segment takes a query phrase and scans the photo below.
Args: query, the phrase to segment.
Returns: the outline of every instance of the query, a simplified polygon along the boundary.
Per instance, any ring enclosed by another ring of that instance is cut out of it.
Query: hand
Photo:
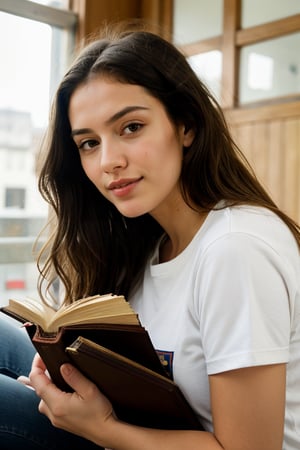
[[[34,390],[33,385],[32,387],[30,379],[28,376],[24,376],[22,375],[18,377],[17,380],[19,382],[25,386],[33,390]],[[46,369],[45,373],[50,379],[50,376],[47,370]],[[33,363],[35,360],[34,358]]]
[[[74,389],[74,393],[67,393],[62,391],[55,386],[46,374],[46,368],[39,355],[36,355],[33,361],[32,368],[30,375],[30,384],[35,390],[37,394],[41,399],[39,406],[39,411],[47,416],[53,425],[93,441],[100,445],[106,440],[104,436],[109,436],[109,428],[116,420],[113,414],[113,409],[111,404],[105,396],[99,391],[97,387],[79,372],[76,368],[69,364],[63,364],[61,367],[61,373],[65,381]]]

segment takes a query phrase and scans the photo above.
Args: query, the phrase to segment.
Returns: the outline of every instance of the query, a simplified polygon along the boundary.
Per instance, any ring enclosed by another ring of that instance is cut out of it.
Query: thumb
[[[66,363],[61,366],[60,370],[62,375],[64,379],[67,383],[80,397],[85,398],[87,397],[87,393],[91,391],[91,387],[96,386],[92,382],[85,377],[80,371],[70,364]]]

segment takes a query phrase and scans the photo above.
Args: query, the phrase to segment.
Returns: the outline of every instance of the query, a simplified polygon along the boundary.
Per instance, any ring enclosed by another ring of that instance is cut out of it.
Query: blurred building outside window
[[[30,2],[26,0],[0,0],[0,58],[2,62],[0,74],[0,305],[6,304],[9,298],[29,296],[37,298],[37,271],[33,246],[39,233],[47,220],[48,208],[38,191],[36,164],[40,143],[48,123],[48,117],[53,94],[68,65],[70,56],[74,48],[74,38],[76,22],[76,16],[65,9],[68,2],[64,0]]]

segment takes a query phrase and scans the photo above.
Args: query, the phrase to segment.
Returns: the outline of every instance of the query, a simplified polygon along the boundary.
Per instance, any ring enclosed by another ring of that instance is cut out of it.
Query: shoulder
[[[273,273],[290,280],[294,286],[299,284],[300,270],[300,258],[299,249],[292,233],[283,221],[273,212],[263,208],[248,206],[235,206],[215,210],[210,213],[203,229],[198,236],[197,272],[201,279],[208,278],[208,274],[214,277],[218,274],[227,274],[231,273],[240,274],[243,278],[246,273],[256,273],[260,279],[268,274]]]
[[[254,245],[255,241],[259,245],[279,253],[285,253],[287,249],[292,250],[299,258],[299,250],[293,235],[285,223],[273,212],[265,208],[245,205],[228,207],[220,209],[216,209],[209,214],[207,221],[203,230],[203,238],[206,249],[217,243],[216,247],[231,244],[233,246],[237,243],[243,242],[247,245]]]

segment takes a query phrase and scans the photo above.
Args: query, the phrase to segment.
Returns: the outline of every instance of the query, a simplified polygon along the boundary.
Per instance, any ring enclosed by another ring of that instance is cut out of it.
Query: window
[[[25,207],[25,189],[23,188],[7,188],[5,194],[5,207],[8,208],[15,207],[13,208],[24,209]]]
[[[187,59],[194,71],[199,77],[203,83],[205,83],[216,99],[220,100],[221,92],[221,86],[222,64],[222,53],[218,50],[212,50],[214,51],[205,52],[188,57]]]
[[[35,2],[24,0],[1,0],[0,9],[0,58],[2,62],[0,74],[0,304],[4,304],[12,295],[37,297],[36,285],[37,273],[33,252],[33,245],[47,218],[48,207],[42,200],[37,188],[36,165],[36,155],[47,124],[51,98],[68,64],[68,59],[74,47],[74,35],[77,18],[75,14],[66,10],[68,2],[64,0],[42,0]]]
[[[300,0],[294,0],[200,0],[174,0],[173,25],[174,42],[182,48],[187,56],[190,63],[198,75],[212,92],[225,110],[242,107],[254,106],[255,103],[274,104],[274,102],[286,102],[300,98]]]
[[[223,0],[183,0],[174,0],[174,10],[173,19],[174,39],[175,43],[181,45],[197,41],[214,37],[222,34],[223,24]]]
[[[300,13],[300,4],[299,0],[253,0],[242,0],[242,9],[241,20],[242,28],[245,28],[277,20],[286,17],[292,16]]]
[[[202,82],[207,86],[218,101],[220,101],[221,93],[222,62],[221,41],[220,37],[223,32],[223,0],[186,0],[183,2],[180,0],[174,0],[173,7],[173,40],[175,44],[183,48],[189,63]]]
[[[300,44],[300,33],[293,33],[293,34],[269,40],[243,47],[241,51],[239,100],[241,104],[256,101],[300,94],[300,56],[299,52]]]

